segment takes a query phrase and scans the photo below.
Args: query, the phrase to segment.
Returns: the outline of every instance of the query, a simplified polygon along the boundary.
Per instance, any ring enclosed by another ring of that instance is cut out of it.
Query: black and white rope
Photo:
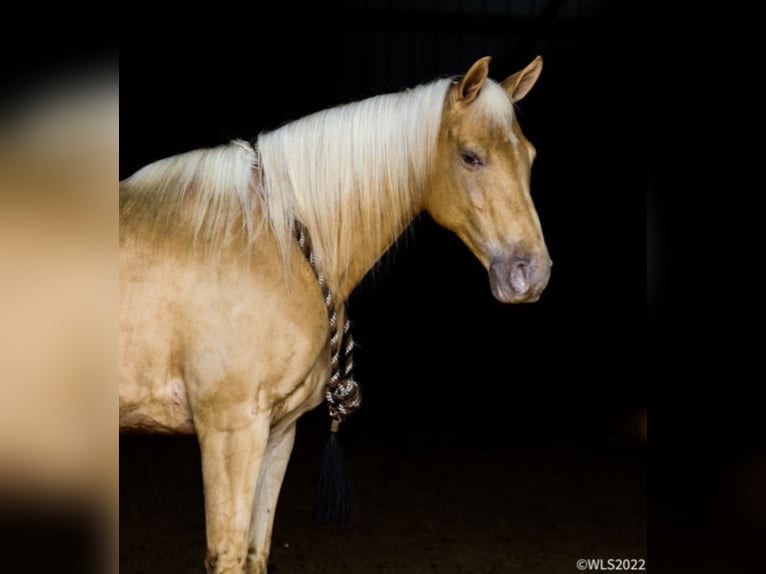
[[[323,274],[317,267],[314,253],[306,230],[300,223],[295,222],[296,236],[300,249],[309,262],[320,286],[328,315],[330,349],[331,357],[330,365],[331,373],[326,385],[327,389],[325,396],[332,422],[331,430],[335,431],[343,420],[361,405],[361,395],[358,383],[353,378],[353,355],[354,343],[350,328],[350,324],[344,312],[344,323],[341,333],[338,327],[338,310],[332,293]]]

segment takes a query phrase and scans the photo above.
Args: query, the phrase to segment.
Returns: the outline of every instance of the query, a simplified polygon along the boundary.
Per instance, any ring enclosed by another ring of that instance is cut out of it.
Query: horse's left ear
[[[542,57],[538,55],[534,60],[523,69],[517,72],[506,79],[501,84],[506,91],[511,101],[517,102],[524,98],[538,80],[542,70],[543,61]]]

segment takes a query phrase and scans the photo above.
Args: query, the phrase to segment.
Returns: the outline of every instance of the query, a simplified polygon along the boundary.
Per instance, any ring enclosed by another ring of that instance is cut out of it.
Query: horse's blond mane
[[[377,247],[391,229],[405,227],[418,208],[421,192],[436,150],[443,105],[449,80],[439,80],[399,93],[382,95],[316,113],[259,136],[258,145],[263,167],[263,184],[270,222],[276,238],[284,249],[291,239],[294,221],[299,220],[309,231],[320,268],[336,270],[340,281],[353,251]]]
[[[422,191],[436,152],[443,106],[450,79],[442,79],[398,93],[382,95],[321,111],[259,135],[256,152],[247,142],[235,141],[227,145],[177,155],[146,166],[121,183],[121,222],[159,242],[175,230],[185,234],[209,252],[222,249],[235,238],[250,246],[265,223],[270,229],[287,263],[296,220],[308,228],[319,268],[333,271],[332,283],[342,281],[353,251],[382,245],[393,229],[403,229],[420,207]],[[506,96],[504,105],[497,104],[502,88],[488,80],[478,108],[507,121],[513,108]]]

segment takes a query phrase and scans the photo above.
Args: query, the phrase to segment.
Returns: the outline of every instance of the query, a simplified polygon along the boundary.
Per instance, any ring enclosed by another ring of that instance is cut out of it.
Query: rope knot
[[[331,419],[339,421],[339,423],[343,421],[346,416],[358,408],[361,403],[361,392],[358,383],[352,379],[344,379],[337,382],[334,388],[328,388],[325,399],[327,400]]]

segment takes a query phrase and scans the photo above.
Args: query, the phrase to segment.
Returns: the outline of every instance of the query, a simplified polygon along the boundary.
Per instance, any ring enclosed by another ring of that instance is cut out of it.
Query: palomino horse
[[[503,303],[536,302],[548,282],[551,263],[528,186],[535,149],[521,132],[513,106],[531,90],[543,69],[540,57],[499,84],[488,78],[489,56],[476,61],[459,80],[442,79],[400,93],[383,95],[313,114],[258,137],[252,145],[239,140],[217,148],[193,151],[152,163],[120,183],[121,382],[120,429],[197,434],[200,443],[205,499],[208,572],[266,572],[276,501],[292,449],[297,418],[324,400],[330,369],[328,311],[324,298],[328,291],[340,306],[366,273],[420,211],[426,210],[434,220],[459,236],[488,271],[492,294]],[[299,229],[311,238],[313,267],[295,238]]]

